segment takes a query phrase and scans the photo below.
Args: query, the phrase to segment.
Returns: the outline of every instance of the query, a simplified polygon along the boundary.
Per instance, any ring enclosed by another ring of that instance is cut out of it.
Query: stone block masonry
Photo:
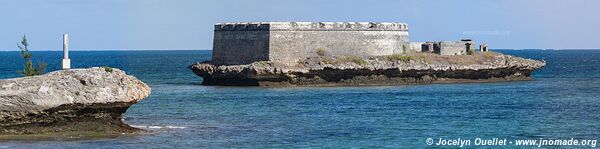
[[[462,41],[442,41],[435,44],[434,45],[434,53],[437,53],[441,55],[464,55],[467,53],[465,48],[466,46],[464,42]]]
[[[425,52],[438,54],[443,55],[466,55],[468,50],[474,50],[475,44],[473,41],[469,40],[467,41],[448,41],[430,42],[426,42],[422,44],[421,45],[422,51],[420,52]]]
[[[387,55],[410,52],[408,29],[407,23],[383,23],[361,22],[258,22],[256,23],[220,23],[215,25],[213,49],[212,59],[211,63],[215,65],[232,65],[247,64],[258,61],[274,61],[287,64],[295,64],[299,61],[308,57],[319,56],[318,51],[324,51],[320,54],[335,56],[356,56],[363,57]]]

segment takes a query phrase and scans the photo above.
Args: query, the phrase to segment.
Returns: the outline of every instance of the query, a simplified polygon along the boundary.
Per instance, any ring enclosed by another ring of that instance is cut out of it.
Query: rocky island
[[[545,62],[517,57],[488,51],[487,45],[482,44],[479,49],[475,49],[475,42],[469,39],[456,41],[418,42],[409,42],[407,24],[401,23],[341,22],[259,22],[257,23],[222,23],[215,25],[215,34],[213,48],[212,60],[194,64],[189,67],[195,74],[203,78],[203,85],[267,86],[324,86],[391,85],[433,83],[509,81],[514,80],[530,80],[531,72],[545,66]]]
[[[140,129],[129,126],[122,121],[122,115],[131,105],[140,101],[149,95],[151,90],[149,86],[136,78],[127,74],[119,69],[94,67],[87,69],[79,69],[61,70],[37,76],[0,80],[0,139],[64,137],[101,136],[136,132]]]

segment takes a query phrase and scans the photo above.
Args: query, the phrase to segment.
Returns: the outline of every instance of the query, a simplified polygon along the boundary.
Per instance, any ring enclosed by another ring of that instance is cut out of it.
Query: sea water
[[[195,62],[209,60],[211,52],[207,50],[192,50],[188,51],[71,51],[72,68],[85,68],[95,66],[107,66],[121,69],[149,84],[153,93],[144,100],[132,106],[124,115],[124,121],[133,126],[152,131],[148,134],[100,139],[70,139],[58,138],[53,140],[0,142],[0,148],[185,148],[306,148],[311,147],[324,148],[417,148],[428,147],[427,139],[469,139],[473,141],[477,138],[492,139],[496,138],[517,139],[598,139],[600,135],[600,50],[502,50],[498,52],[529,58],[546,61],[546,67],[533,73],[533,81],[523,81],[492,83],[473,83],[356,87],[291,87],[279,88],[200,86],[202,79],[194,75],[186,66]],[[19,77],[16,71],[23,67],[18,51],[0,52],[0,79]],[[33,51],[34,60],[48,63],[48,70],[60,70],[61,51]]]

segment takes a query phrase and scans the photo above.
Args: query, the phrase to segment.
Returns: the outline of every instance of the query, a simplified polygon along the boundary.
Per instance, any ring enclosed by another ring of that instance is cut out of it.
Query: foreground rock
[[[148,96],[150,92],[149,86],[132,76],[128,76],[121,70],[110,68],[96,68],[83,69],[61,70],[38,76],[0,80],[0,135],[57,134],[74,134],[83,133],[93,135],[131,133],[140,130],[129,126],[121,121],[122,115],[131,105],[136,103]]]
[[[471,55],[460,55],[452,56],[423,53],[404,55],[395,55],[376,57],[365,59],[354,57],[328,57],[324,56],[318,57],[310,57],[296,65],[292,66],[277,62],[267,61],[256,62],[246,65],[214,65],[209,62],[197,63],[189,67],[195,74],[203,78],[203,85],[265,86],[345,86],[368,85],[390,85],[436,83],[467,82],[486,82],[520,80],[530,80],[531,72],[545,66],[545,62],[517,57],[491,52],[478,52]]]

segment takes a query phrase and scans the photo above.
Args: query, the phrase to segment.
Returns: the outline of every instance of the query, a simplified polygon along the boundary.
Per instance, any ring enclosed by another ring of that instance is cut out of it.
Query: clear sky
[[[375,22],[404,22],[409,24],[411,41],[455,40],[462,38],[472,38],[477,41],[487,43],[492,48],[502,48],[519,49],[536,48],[547,49],[600,48],[600,1],[594,0],[420,0],[376,0],[372,1],[334,0],[0,0],[0,50],[17,50],[16,44],[23,34],[27,35],[32,50],[58,50],[62,48],[61,33],[69,33],[71,48],[76,50],[117,49],[212,49],[213,24],[220,22],[296,21]]]

